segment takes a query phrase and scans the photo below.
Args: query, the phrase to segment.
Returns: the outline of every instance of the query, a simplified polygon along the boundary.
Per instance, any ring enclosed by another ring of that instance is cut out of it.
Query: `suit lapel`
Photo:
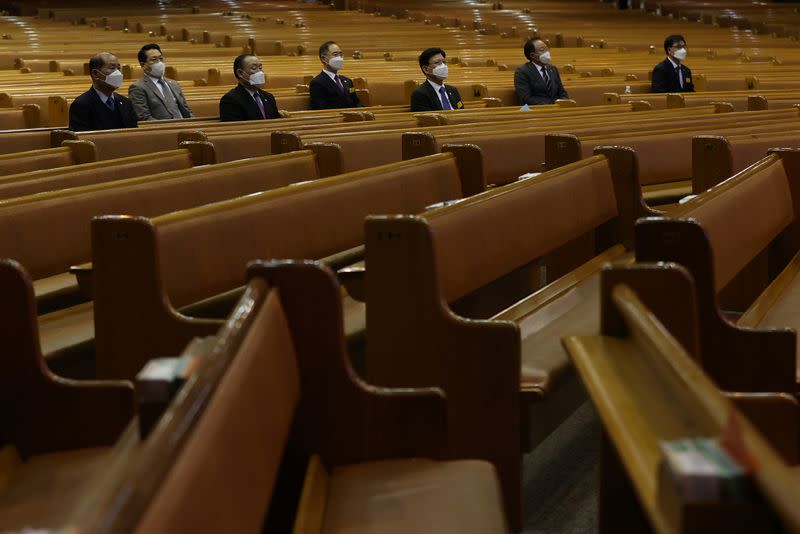
[[[430,100],[433,105],[434,109],[439,110],[443,110],[440,98],[436,91],[426,78],[424,84],[426,87],[426,91]]]
[[[237,89],[240,93],[241,98],[243,99],[250,115],[256,118],[261,118],[261,114],[256,103],[254,99],[243,85],[238,84]]]
[[[167,105],[165,98],[159,89],[150,77],[145,75],[143,78],[144,80],[145,88],[163,103],[166,108]]]

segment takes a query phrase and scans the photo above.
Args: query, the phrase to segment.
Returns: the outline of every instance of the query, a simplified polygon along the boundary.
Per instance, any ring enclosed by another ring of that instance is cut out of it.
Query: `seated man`
[[[517,96],[520,104],[525,105],[532,105],[553,104],[558,99],[568,99],[569,97],[562,83],[558,70],[550,64],[551,59],[549,49],[546,43],[539,37],[533,37],[524,44],[524,53],[529,62],[519,67],[515,72],[514,81]]]
[[[666,59],[655,66],[652,72],[651,92],[656,93],[694,92],[691,70],[681,63],[687,57],[687,49],[684,37],[680,35],[669,35],[664,42],[664,49],[667,55]]]
[[[92,88],[79,96],[72,102],[69,108],[69,129],[73,131],[86,131],[137,127],[137,119],[131,101],[127,98],[114,92],[122,85],[123,75],[119,69],[119,62],[113,54],[103,52],[95,55],[89,60],[89,71],[92,82]]]
[[[355,91],[352,80],[337,73],[344,66],[344,57],[341,49],[334,41],[328,41],[319,47],[319,57],[323,65],[323,71],[313,79],[309,85],[311,109],[335,109],[340,108],[363,107]]]
[[[260,89],[266,82],[262,64],[257,56],[249,54],[241,54],[234,60],[233,69],[238,82],[237,86],[229,91],[219,100],[220,121],[236,121],[280,118],[275,99],[272,94]]]
[[[152,43],[143,46],[138,53],[138,59],[144,75],[129,86],[128,93],[139,121],[188,118],[192,116],[191,112],[179,84],[175,81],[164,77],[165,65],[163,56],[159,45]]]
[[[464,106],[459,93],[455,87],[443,85],[448,75],[448,69],[445,52],[439,48],[428,48],[419,55],[419,65],[427,80],[418,87],[411,95],[411,111],[415,112],[458,109],[463,109]]]

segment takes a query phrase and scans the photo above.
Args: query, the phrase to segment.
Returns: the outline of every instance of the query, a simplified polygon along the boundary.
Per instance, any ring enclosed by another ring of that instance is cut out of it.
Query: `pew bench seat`
[[[314,457],[310,463],[298,518],[299,524],[308,525],[312,518],[320,523],[324,531],[330,533],[365,534],[378,531],[391,534],[416,531],[424,524],[428,531],[440,533],[480,533],[505,531],[501,500],[492,466],[487,462],[471,460],[458,460],[443,462],[423,458],[396,459],[340,466],[327,473],[318,458]],[[309,511],[312,496],[317,491],[325,492],[324,508]]]
[[[7,476],[4,484],[0,484],[0,531],[14,530],[24,525],[42,527],[56,527],[63,523],[72,511],[82,492],[76,490],[102,467],[107,459],[110,448],[100,447],[35,455],[24,461],[20,461],[13,447],[8,446],[0,451],[0,456],[9,457],[8,465],[0,467],[0,480]]]

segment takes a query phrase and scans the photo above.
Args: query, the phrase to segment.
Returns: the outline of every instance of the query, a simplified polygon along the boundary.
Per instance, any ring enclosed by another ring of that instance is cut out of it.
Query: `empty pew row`
[[[673,261],[685,267],[695,280],[699,328],[698,340],[702,366],[721,388],[732,391],[796,392],[798,384],[796,334],[792,329],[798,326],[793,311],[793,288],[797,267],[797,202],[798,151],[789,149],[778,150],[685,205],[690,207],[679,216],[648,218],[636,225],[636,261]]]
[[[362,260],[363,219],[371,213],[417,213],[438,202],[456,199],[481,189],[452,154],[441,154],[265,192],[156,217],[99,217],[92,222],[92,264],[81,268],[93,292],[98,376],[130,377],[151,357],[173,353],[193,335],[205,335],[217,322],[189,317],[176,311],[190,306],[194,317],[214,317],[214,309],[227,313],[231,301],[241,290],[241,266],[252,257],[285,257],[323,260],[336,268]],[[346,298],[346,325],[348,335],[363,335],[363,305]],[[153,333],[159,343],[145,343],[131,326],[136,322]],[[184,267],[187,256],[197,268],[187,271]]]
[[[734,394],[725,396],[701,368],[704,355],[697,338],[700,323],[690,273],[675,264],[647,264],[604,270],[602,284],[601,328],[590,334],[564,337],[565,346],[597,410],[604,427],[599,501],[601,531],[705,532],[709,529],[730,532],[794,532],[800,528],[796,505],[800,496],[800,486],[792,469],[746,417],[746,410],[738,411],[736,404],[760,403],[763,397]],[[737,499],[711,499],[698,502],[681,496],[666,469],[660,442],[687,438],[717,438],[722,446],[746,471],[753,483],[752,496]],[[797,427],[796,414],[786,431]]]
[[[518,524],[521,503],[520,468],[521,454],[537,445],[585,399],[557,341],[567,331],[592,330],[590,311],[596,299],[596,272],[605,261],[627,261],[626,249],[632,246],[633,220],[648,212],[640,198],[634,154],[627,149],[609,149],[592,158],[545,173],[538,177],[499,187],[457,203],[416,216],[370,216],[366,223],[366,263],[339,271],[351,295],[366,300],[367,337],[366,375],[369,382],[390,386],[440,386],[447,394],[451,444],[465,456],[489,459],[497,466],[504,489],[508,514]]]
[[[393,527],[392,532],[508,532],[495,471],[486,461],[450,460],[446,442],[445,397],[436,389],[398,390],[369,387],[355,377],[344,354],[340,292],[333,272],[312,264],[259,263],[249,266],[249,287],[217,335],[192,342],[183,353],[199,362],[155,426],[146,426],[134,414],[134,390],[128,382],[63,380],[47,372],[36,342],[35,305],[30,283],[20,265],[4,259],[0,264],[0,285],[3,289],[3,359],[12,369],[4,375],[5,406],[0,528],[14,530],[28,528],[104,532],[210,532],[233,527],[242,532],[266,529],[302,529],[321,525],[331,532]],[[362,487],[366,482],[373,496],[383,488],[384,498],[409,511],[400,518],[371,508]],[[245,417],[228,417],[246,406],[262,406]],[[229,459],[208,470],[209,454]],[[293,485],[304,487],[300,503],[293,502]],[[285,471],[298,477],[287,485]],[[302,436],[292,421],[302,421]],[[320,491],[328,505],[319,507]],[[336,434],[323,430],[335,423]],[[410,491],[396,492],[399,483]],[[197,509],[198,502],[214,503]]]

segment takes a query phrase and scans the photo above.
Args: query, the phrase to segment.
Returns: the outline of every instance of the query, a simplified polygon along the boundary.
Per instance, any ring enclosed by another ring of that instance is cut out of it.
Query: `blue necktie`
[[[451,110],[453,109],[450,103],[445,90],[444,86],[441,86],[439,90],[441,97],[442,104],[443,110]]]
[[[115,111],[115,107],[113,97],[109,97],[106,101],[106,106],[111,112]]]

